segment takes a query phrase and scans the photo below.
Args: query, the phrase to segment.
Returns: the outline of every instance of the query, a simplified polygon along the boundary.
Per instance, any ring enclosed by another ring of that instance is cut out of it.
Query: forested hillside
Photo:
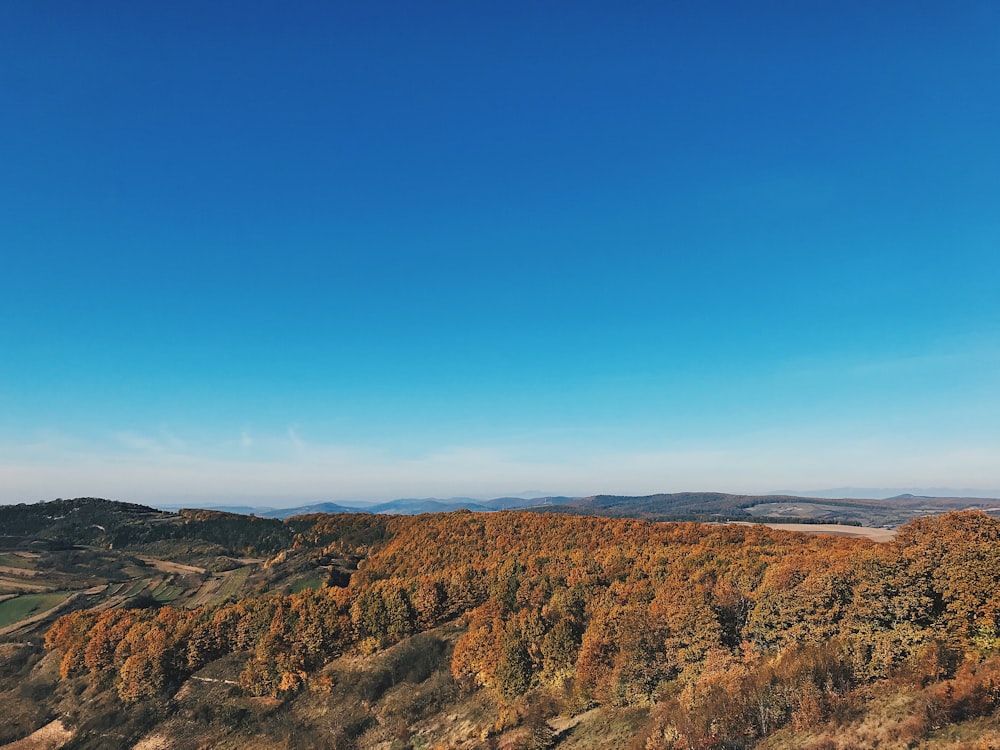
[[[77,609],[61,616],[44,635],[44,652],[16,648],[4,666],[3,697],[18,707],[36,701],[35,725],[60,717],[74,734],[67,747],[106,747],[111,732],[126,747],[146,736],[159,737],[169,747],[465,747],[806,748],[978,746],[1000,738],[997,708],[1000,704],[1000,522],[976,511],[911,521],[890,544],[774,531],[758,526],[714,525],[513,512],[486,514],[461,512],[422,516],[320,515],[250,526],[240,544],[266,555],[257,587],[228,598],[183,607],[145,601]],[[182,515],[193,539],[216,544],[212,526],[237,529],[232,516]],[[322,580],[294,592],[280,583],[282,566],[323,572]],[[169,539],[186,549],[182,533],[137,535],[134,552]]]

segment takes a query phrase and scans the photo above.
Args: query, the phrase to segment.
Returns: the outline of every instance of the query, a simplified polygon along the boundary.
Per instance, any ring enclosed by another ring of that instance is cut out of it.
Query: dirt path
[[[230,685],[237,685],[241,684],[238,681],[226,679],[202,677],[200,676],[192,676],[190,679],[201,682],[210,683],[218,683]]]
[[[196,574],[204,574],[207,569],[199,567],[172,562],[144,556],[138,556],[140,560],[163,572],[185,575]]]
[[[595,715],[600,710],[600,706],[581,713],[567,717],[559,716],[548,721],[549,725],[556,734],[556,739],[560,738],[566,733],[582,722]]]
[[[0,585],[8,588],[12,588],[24,592],[46,592],[51,590],[50,586],[26,582],[22,577],[10,578],[0,577]]]
[[[30,577],[37,576],[43,574],[39,571],[34,569],[0,565],[0,573],[11,575]]]

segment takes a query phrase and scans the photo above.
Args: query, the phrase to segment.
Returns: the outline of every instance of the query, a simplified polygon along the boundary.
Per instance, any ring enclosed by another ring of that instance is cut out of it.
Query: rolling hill
[[[932,498],[904,495],[883,500],[820,498],[779,495],[747,495],[710,492],[685,492],[644,496],[623,496],[599,495],[571,500],[546,508],[529,508],[534,511],[640,519],[654,521],[736,521],[817,523],[826,524],[835,523],[889,528],[898,526],[918,517],[937,515],[957,510],[976,509],[991,513],[1000,512],[1000,500],[985,498]]]
[[[202,510],[171,513],[93,498],[0,509],[0,696],[5,708],[0,744],[45,732],[64,748],[335,748],[339,750],[445,748],[727,748],[977,747],[1000,741],[1000,610],[995,583],[1000,574],[1000,522],[977,510],[911,520],[889,543],[774,531],[759,525],[672,523],[601,517],[594,513],[644,513],[807,508],[800,498],[688,493],[640,498],[599,496],[551,506],[556,512],[456,512],[416,515],[312,514],[281,521]],[[901,507],[921,507],[927,500],[902,498]],[[832,505],[836,513],[869,504]]]

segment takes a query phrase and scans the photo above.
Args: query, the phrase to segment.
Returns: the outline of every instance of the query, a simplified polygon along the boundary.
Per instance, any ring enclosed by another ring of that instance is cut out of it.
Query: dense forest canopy
[[[555,696],[554,710],[577,711],[594,706],[648,708],[645,748],[750,747],[781,731],[816,730],[860,710],[874,685],[942,690],[937,707],[909,730],[915,737],[945,723],[991,715],[1000,701],[1000,670],[992,655],[1000,643],[1000,522],[976,511],[915,520],[901,529],[893,544],[775,531],[759,526],[671,523],[519,512],[481,513],[461,512],[420,516],[314,515],[281,522],[202,512],[145,522],[133,545],[160,539],[238,540],[239,547],[273,556],[267,564],[277,566],[290,555],[357,560],[358,571],[336,584],[289,594],[266,590],[217,605],[184,609],[164,606],[81,609],[57,619],[44,642],[59,655],[60,675],[113,689],[121,704],[137,706],[165,701],[195,672],[226,655],[245,654],[238,682],[244,694],[286,702],[303,690],[322,693],[336,688],[323,666],[345,653],[373,654],[456,619],[464,629],[451,654],[451,674],[464,691],[488,693],[497,706],[518,707],[540,695]],[[104,531],[121,546],[124,525]]]

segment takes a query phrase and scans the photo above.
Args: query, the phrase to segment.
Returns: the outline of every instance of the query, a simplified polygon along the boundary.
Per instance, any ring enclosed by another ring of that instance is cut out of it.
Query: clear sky
[[[46,3],[14,0],[0,4],[0,502],[92,495],[139,501],[270,501],[503,494],[529,490],[572,494],[872,486],[1000,487],[1000,5],[994,2],[586,2]]]

